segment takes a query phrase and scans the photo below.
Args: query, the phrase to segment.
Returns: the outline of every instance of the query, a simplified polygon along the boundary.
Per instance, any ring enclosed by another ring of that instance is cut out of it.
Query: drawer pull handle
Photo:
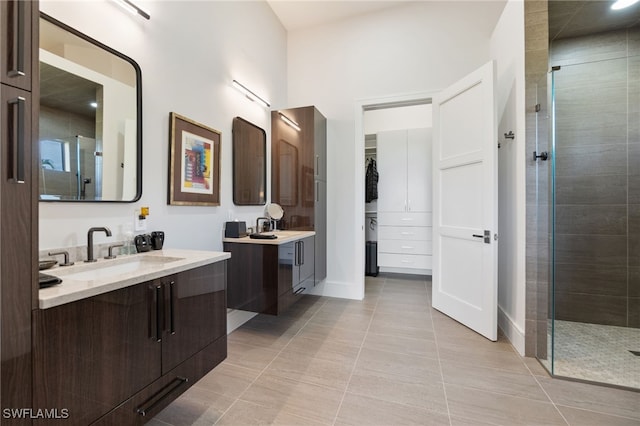
[[[136,412],[140,415],[144,417],[166,397],[174,391],[184,384],[188,382],[188,378],[178,376],[173,380],[164,388],[160,389],[158,392],[153,395],[145,402],[146,406],[141,406],[136,409]]]
[[[170,332],[172,335],[175,334],[175,316],[174,312],[175,308],[175,301],[174,286],[175,282],[173,281],[172,280],[169,284],[170,296]]]
[[[404,249],[408,249],[406,250],[413,249],[415,248],[411,246],[410,246],[403,246],[400,248]]]
[[[411,218],[403,218],[400,220],[405,221],[412,221],[415,219]]]
[[[400,234],[405,235],[414,235],[414,233],[412,232],[403,232]]]
[[[295,291],[294,292],[293,294],[296,295],[300,293],[305,291],[306,289],[305,287],[301,287],[299,288]]]
[[[162,286],[158,284],[155,288],[156,298],[156,342],[161,342],[162,340],[163,323],[164,317],[164,311],[162,297],[161,293],[162,291]]]
[[[406,260],[402,260],[401,263],[414,263],[412,261]]]
[[[476,238],[482,238],[485,236],[477,234],[473,234],[472,236]]]
[[[12,140],[8,147],[11,151],[9,168],[11,171],[9,176],[12,182],[17,184],[21,184],[25,183],[25,105],[26,99],[23,97],[18,97],[9,101],[11,117],[9,119],[10,132]]]
[[[11,32],[12,44],[11,63],[12,61],[11,68],[8,72],[8,77],[16,77],[25,76],[24,66],[25,62],[24,40],[25,32],[24,24],[25,20],[25,1],[11,1],[8,5],[13,10],[10,12],[12,15],[11,23],[12,27]]]

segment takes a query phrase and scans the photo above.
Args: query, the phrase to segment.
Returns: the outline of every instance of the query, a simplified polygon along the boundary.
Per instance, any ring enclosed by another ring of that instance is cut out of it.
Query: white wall
[[[40,249],[86,245],[86,231],[92,226],[109,226],[116,237],[108,240],[102,235],[96,234],[96,244],[116,239],[122,225],[133,222],[134,211],[141,206],[150,206],[148,231],[164,230],[166,234],[165,245],[172,248],[222,250],[221,234],[224,223],[230,217],[252,222],[262,214],[263,207],[237,207],[232,203],[231,126],[233,117],[240,116],[262,127],[270,134],[270,112],[250,101],[229,85],[234,78],[269,100],[276,107],[286,106],[287,57],[286,32],[265,2],[161,1],[138,2],[152,14],[149,21],[125,12],[112,1],[55,1],[41,0],[42,11],[136,60],[142,69],[143,115],[143,193],[140,201],[133,204],[90,204],[40,203]],[[169,115],[172,111],[222,131],[221,207],[167,206]],[[270,161],[266,174],[270,177]]]
[[[374,134],[384,131],[432,127],[432,104],[423,104],[410,106],[380,109],[365,111],[363,118],[364,135]]]
[[[356,189],[364,186],[364,170],[363,153],[355,147],[356,122],[363,122],[356,115],[356,104],[366,98],[379,98],[411,93],[435,92],[469,73],[489,60],[489,39],[504,2],[429,2],[414,3],[318,27],[290,32],[288,42],[289,106],[314,105],[328,118],[328,273],[325,286],[317,289],[318,294],[356,298],[362,297],[364,242],[364,192]]]
[[[524,6],[522,0],[510,0],[504,10],[491,38],[490,51],[497,64],[498,133],[501,146],[499,150],[499,256],[498,286],[499,326],[520,353],[524,355],[525,307],[525,167],[526,162],[525,143],[524,18]],[[516,139],[505,139],[503,134],[513,130]]]

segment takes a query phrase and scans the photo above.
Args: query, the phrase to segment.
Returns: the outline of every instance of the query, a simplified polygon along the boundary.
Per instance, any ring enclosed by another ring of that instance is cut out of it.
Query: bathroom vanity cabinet
[[[34,317],[34,371],[35,377],[34,408],[67,408],[69,418],[56,420],[65,424],[143,424],[209,371],[226,358],[226,261],[221,261],[58,306],[36,311]],[[45,419],[43,424],[56,423],[51,419]]]
[[[315,238],[313,232],[297,232],[295,236],[284,237],[283,235],[275,240],[252,240],[248,238],[224,238],[224,251],[231,253],[228,271],[228,289],[227,304],[229,308],[274,315],[279,315],[296,302],[303,292],[314,286],[315,268]]]
[[[0,161],[0,254],[0,314],[1,318],[0,349],[1,364],[0,371],[0,409],[31,407],[32,391],[32,371],[31,312],[37,305],[37,247],[38,231],[37,174],[38,168],[36,151],[37,141],[38,57],[38,27],[39,1],[2,0],[0,4]],[[3,424],[30,424],[30,419],[12,419],[2,418]]]

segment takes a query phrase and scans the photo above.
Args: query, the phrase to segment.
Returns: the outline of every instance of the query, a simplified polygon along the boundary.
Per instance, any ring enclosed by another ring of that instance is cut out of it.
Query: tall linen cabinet
[[[32,406],[32,358],[31,321],[32,309],[37,308],[38,287],[36,282],[37,236],[38,205],[37,200],[37,124],[39,96],[38,35],[39,5],[37,1],[3,0],[0,4],[0,113],[1,117],[0,154],[0,352],[1,359],[0,378],[0,402],[3,424],[31,424],[30,419],[5,417],[5,409],[26,409]]]
[[[313,106],[285,109],[271,112],[272,138],[272,163],[271,195],[272,202],[282,205],[284,212],[284,216],[279,225],[281,229],[315,231],[315,282],[318,283],[326,278],[326,259],[327,245],[326,241],[327,225],[327,193],[326,118]]]
[[[432,128],[427,128],[386,131],[377,134],[377,168],[379,173],[378,192],[378,263],[382,272],[391,272],[421,274],[430,274],[432,267],[432,154]]]

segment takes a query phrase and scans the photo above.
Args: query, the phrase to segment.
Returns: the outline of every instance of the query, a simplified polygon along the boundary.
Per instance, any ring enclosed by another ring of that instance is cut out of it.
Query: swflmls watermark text
[[[67,408],[57,409],[59,408],[47,409],[21,408],[6,408],[2,410],[2,418],[7,419],[65,419],[69,418],[69,411]]]

